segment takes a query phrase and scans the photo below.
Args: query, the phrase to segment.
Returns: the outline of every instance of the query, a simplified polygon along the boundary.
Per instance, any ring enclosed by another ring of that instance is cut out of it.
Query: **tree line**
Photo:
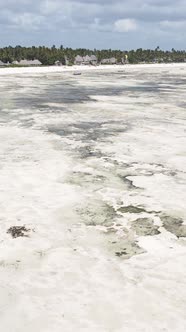
[[[57,48],[54,44],[52,47],[38,46],[40,47],[31,46],[33,47],[23,47],[19,45],[15,47],[7,46],[9,47],[0,48],[0,60],[6,63],[8,62],[11,63],[14,61],[19,61],[23,59],[32,60],[37,59],[44,65],[53,65],[55,61],[59,61],[65,64],[66,59],[68,58],[69,64],[73,64],[76,56],[78,55],[82,56],[95,54],[96,55],[99,63],[103,59],[111,58],[112,57],[116,58],[118,63],[121,63],[123,58],[128,57],[128,62],[133,64],[138,63],[150,63],[157,62],[155,63],[168,62],[182,62],[186,61],[186,50],[176,50],[173,48],[169,51],[161,50],[158,46],[155,50],[148,49],[144,49],[140,48],[136,50],[125,51],[108,49],[99,50],[95,49],[94,50],[82,48],[75,49],[69,48],[64,48],[63,45]]]

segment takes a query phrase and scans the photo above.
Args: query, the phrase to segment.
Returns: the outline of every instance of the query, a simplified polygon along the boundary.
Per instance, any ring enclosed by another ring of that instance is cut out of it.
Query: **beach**
[[[26,74],[31,73],[31,74],[48,73],[54,73],[67,72],[76,71],[80,72],[89,71],[102,71],[109,70],[107,71],[118,70],[122,70],[149,69],[152,71],[158,69],[162,69],[162,70],[173,68],[180,70],[180,68],[186,68],[186,63],[163,63],[161,64],[129,64],[123,65],[119,64],[111,65],[101,65],[101,64],[94,66],[96,65],[80,65],[64,66],[66,65],[60,66],[26,66],[22,66],[8,67],[0,68],[0,75],[22,74]]]
[[[186,64],[163,64],[159,65],[90,66],[19,68],[0,68],[0,218],[1,222],[0,243],[0,319],[2,332],[84,332],[186,332],[185,310],[186,306],[186,163],[186,120],[184,95],[186,86]],[[80,70],[81,76],[72,75]]]

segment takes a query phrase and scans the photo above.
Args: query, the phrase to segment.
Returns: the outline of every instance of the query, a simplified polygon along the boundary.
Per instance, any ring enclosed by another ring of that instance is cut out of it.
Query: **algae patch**
[[[106,225],[111,224],[112,224],[116,217],[118,217],[116,212],[113,207],[105,203],[98,202],[94,202],[96,203],[89,204],[83,208],[79,208],[76,210],[81,217],[82,221],[88,226]]]
[[[123,206],[118,209],[119,212],[124,213],[132,213],[136,214],[143,213],[147,212],[144,208],[136,206],[130,205],[128,206]]]
[[[121,257],[124,259],[129,259],[134,256],[137,255],[144,253],[145,251],[143,248],[139,247],[139,246],[135,240],[131,240],[127,238],[122,238],[117,241],[118,242],[112,241],[110,245],[111,246],[109,246],[113,253],[114,252],[117,257]]]
[[[144,218],[139,218],[132,222],[132,226],[131,227],[133,231],[135,231],[138,236],[152,236],[160,234],[159,227],[154,225],[152,219]]]
[[[168,231],[172,233],[178,237],[186,237],[186,225],[183,224],[184,221],[181,219],[176,218],[169,216],[162,216],[161,219],[163,223],[163,227]]]

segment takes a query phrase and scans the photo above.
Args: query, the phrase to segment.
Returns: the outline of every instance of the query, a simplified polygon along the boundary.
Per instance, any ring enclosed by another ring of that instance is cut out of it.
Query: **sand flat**
[[[0,217],[1,224],[0,241],[0,319],[2,332],[62,332],[124,332],[184,332],[186,328],[185,310],[186,306],[186,207],[186,119],[184,93],[186,86],[186,64],[171,65],[152,65],[122,66],[122,72],[120,66],[93,68],[83,67],[81,76],[72,76],[74,68],[8,68],[0,70]]]

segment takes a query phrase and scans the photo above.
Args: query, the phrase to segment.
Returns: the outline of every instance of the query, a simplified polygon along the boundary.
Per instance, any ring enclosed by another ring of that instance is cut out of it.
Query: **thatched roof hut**
[[[25,60],[21,60],[18,64],[20,65],[27,66],[38,66],[43,64],[38,60],[37,59],[33,60],[29,60],[23,59]]]
[[[83,57],[82,57],[78,55],[75,58],[75,62],[73,62],[77,65],[81,65],[82,64],[86,65],[93,64],[97,63],[97,57],[94,55],[90,55],[92,56],[87,55]]]
[[[91,55],[90,58],[91,65],[92,64],[97,64],[98,61],[96,56],[95,55]]]
[[[83,57],[82,57],[78,55],[75,57],[75,59],[74,63],[77,65],[81,65],[83,62]]]
[[[83,63],[86,64],[90,64],[91,62],[91,57],[89,55],[85,55],[87,56],[83,57]]]

